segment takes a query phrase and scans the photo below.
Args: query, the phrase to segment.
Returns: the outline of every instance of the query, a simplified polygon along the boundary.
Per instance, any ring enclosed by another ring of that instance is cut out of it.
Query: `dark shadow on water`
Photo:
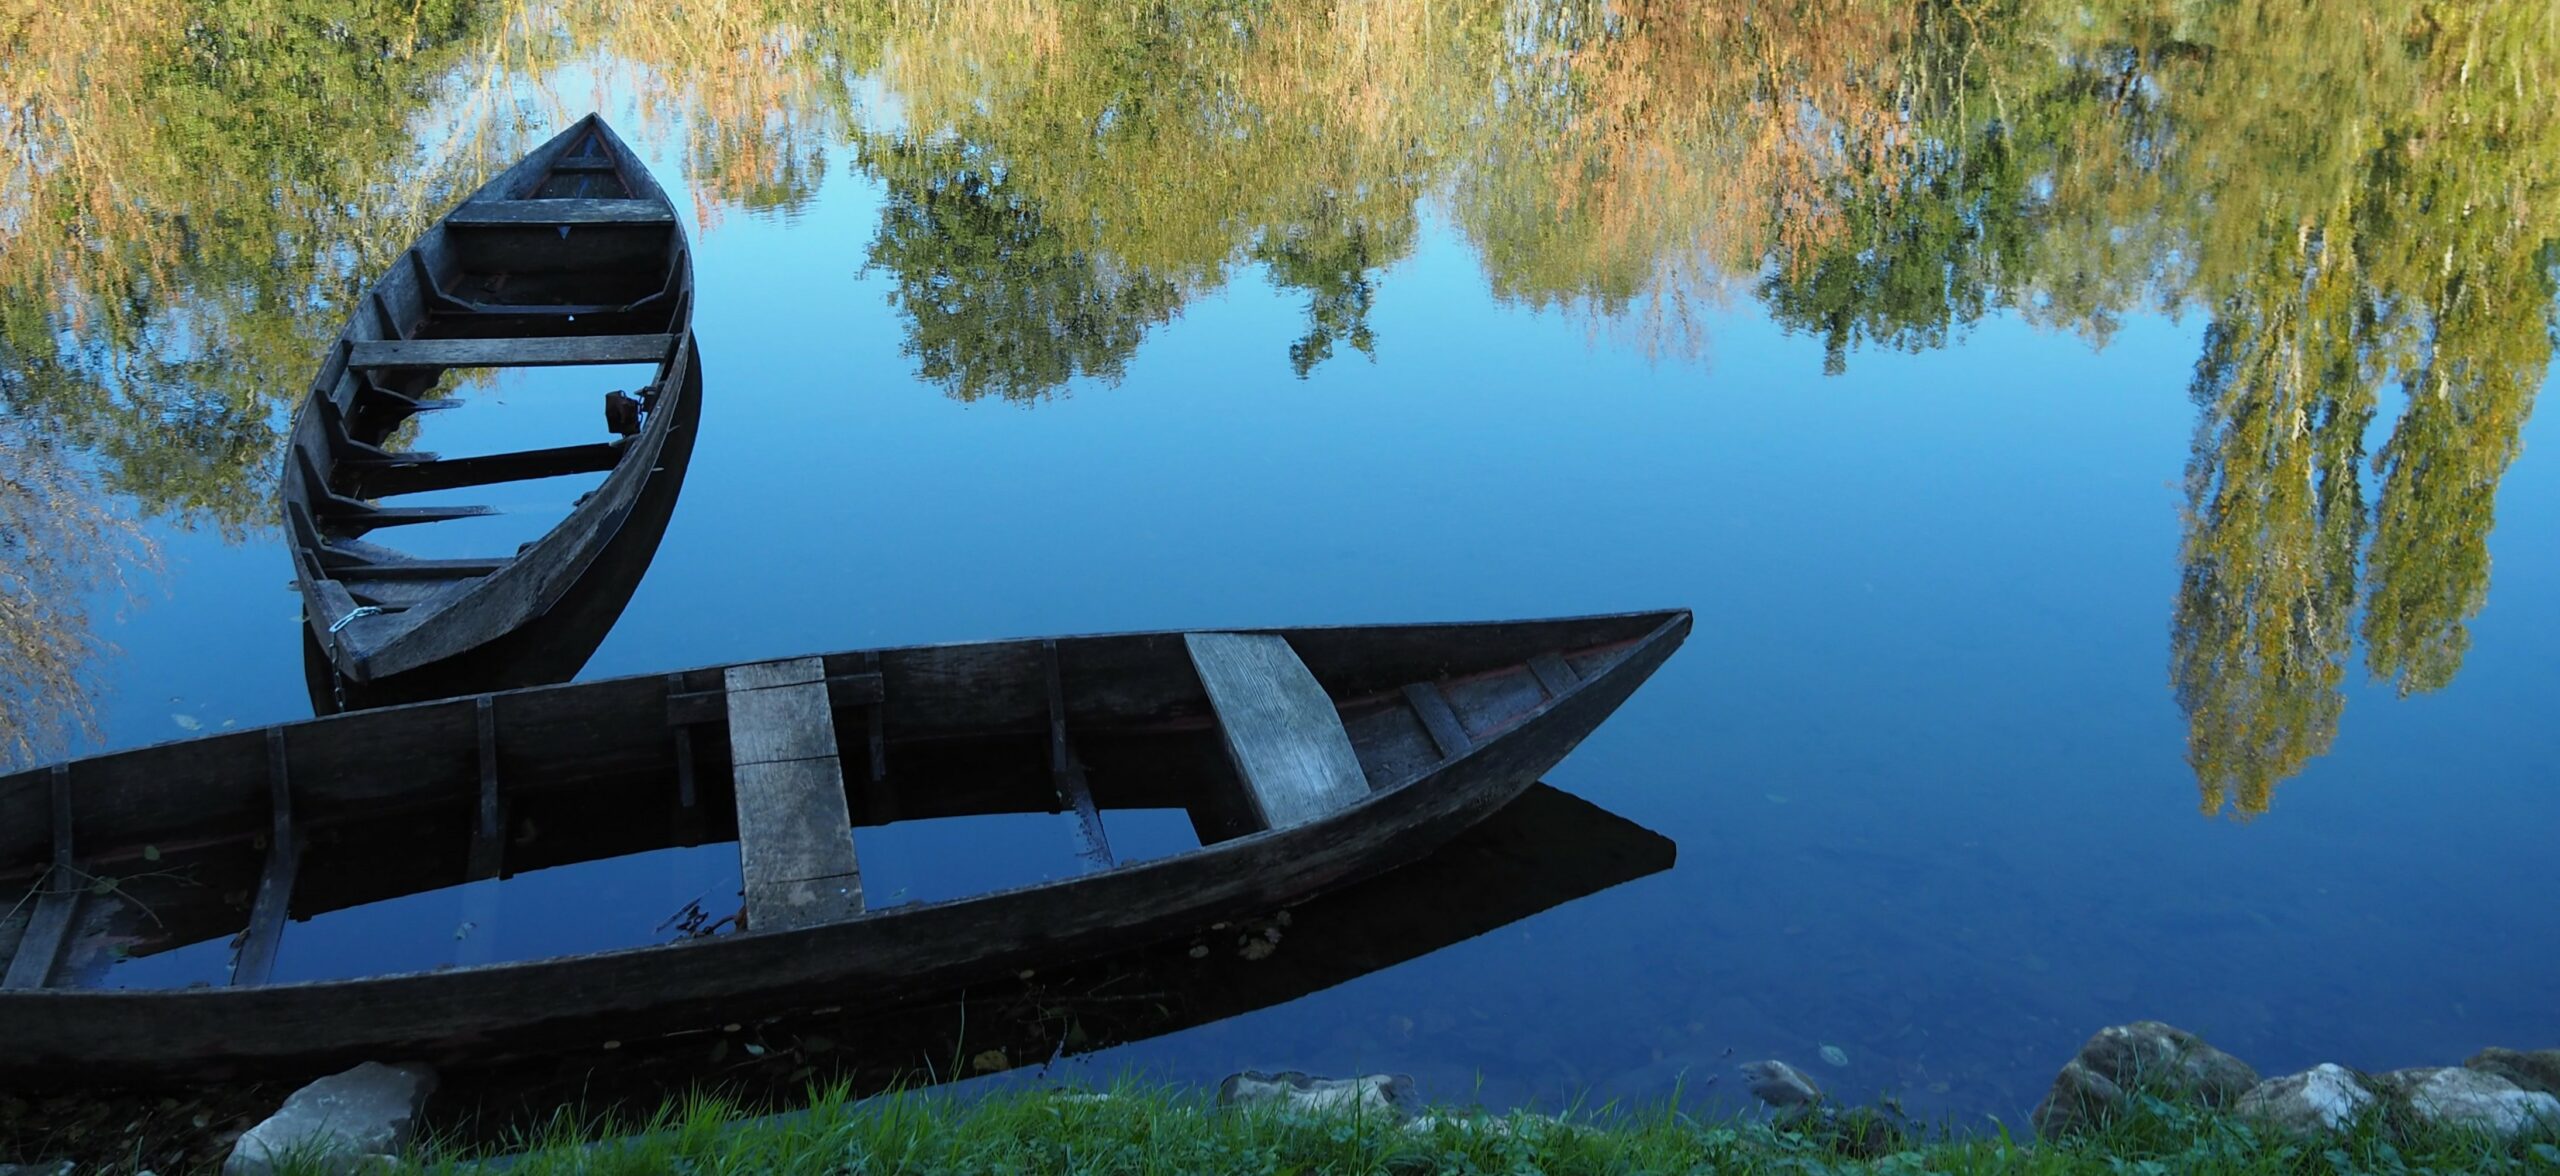
[[[846,1082],[857,1095],[1008,1070],[1153,1038],[1289,1002],[1419,957],[1674,865],[1672,841],[1543,783],[1435,853],[1402,869],[1261,918],[1218,924],[1149,948],[1033,971],[1002,984],[875,1009],[819,1009],[742,1024],[706,1007],[699,1028],[646,1040],[599,1041],[592,1050],[445,1074],[428,1129],[464,1140],[498,1143],[562,1114],[643,1118],[668,1099],[698,1089],[716,1090],[760,1112],[801,1106],[812,1084]]]

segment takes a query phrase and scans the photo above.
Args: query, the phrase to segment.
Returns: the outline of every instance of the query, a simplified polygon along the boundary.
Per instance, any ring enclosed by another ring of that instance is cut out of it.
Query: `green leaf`
[[[161,859],[161,854],[155,845],[145,845],[141,851],[146,861],[157,862]]]

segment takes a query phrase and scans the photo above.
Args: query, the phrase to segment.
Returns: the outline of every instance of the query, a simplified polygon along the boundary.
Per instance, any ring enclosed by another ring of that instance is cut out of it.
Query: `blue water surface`
[[[1307,294],[1242,261],[1150,327],[1118,376],[1076,375],[1028,402],[960,399],[920,372],[891,272],[865,263],[889,197],[883,179],[839,153],[784,215],[705,206],[681,119],[646,119],[622,75],[599,70],[604,103],[684,206],[695,247],[704,399],[698,449],[655,565],[581,679],[837,649],[1095,631],[1530,617],[1678,606],[1697,611],[1688,645],[1549,781],[1677,841],[1678,866],[1301,1000],[1068,1064],[1210,1082],[1241,1067],[1412,1072],[1428,1097],[1539,1105],[1734,1094],[1736,1061],[1780,1056],[1849,1098],[1894,1094],[1919,1115],[2020,1120],[2080,1041],[2100,1026],[2148,1016],[2189,1028],[2273,1074],[2328,1060],[2368,1069],[2455,1062],[2482,1046],[2560,1043],[2560,868],[2554,868],[2560,584],[2549,416],[2532,417],[2494,498],[2493,584],[2452,681],[2406,697],[2347,662],[2333,744],[2278,782],[2263,814],[2203,813],[2172,661],[2209,305],[2130,310],[2103,340],[1996,306],[1931,348],[1857,347],[1828,375],[1824,340],[1776,322],[1745,276],[1702,318],[1703,354],[1656,356],[1572,309],[1497,296],[1484,252],[1440,201],[1420,201],[1409,247],[1371,269],[1373,356],[1345,349],[1300,377],[1287,349],[1305,331]],[[273,530],[232,535],[155,521],[166,569],[104,628],[97,747],[307,716],[290,562]],[[554,886],[531,874],[485,893],[439,892],[332,930],[291,927],[282,972],[315,977],[650,941],[659,918],[735,873],[716,848],[601,867]],[[1073,869],[1063,820],[1010,817],[884,846],[878,867],[917,900]],[[519,428],[589,429],[592,397],[545,408],[536,378],[429,423],[448,453],[501,445]],[[582,487],[535,485],[517,506],[562,508]],[[585,913],[627,903],[628,927],[597,929]],[[2376,437],[2397,417],[2402,393],[2385,388]]]

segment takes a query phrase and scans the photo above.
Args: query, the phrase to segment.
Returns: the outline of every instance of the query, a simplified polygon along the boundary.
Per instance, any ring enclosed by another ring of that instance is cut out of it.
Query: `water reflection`
[[[657,462],[611,538],[554,604],[534,621],[472,651],[421,670],[365,683],[352,683],[339,676],[307,625],[299,627],[304,679],[316,714],[564,682],[574,678],[604,641],[641,584],[672,519],[694,451],[700,421],[703,377],[698,348]]]
[[[1304,333],[1272,362],[1304,374],[1387,346],[1369,312],[1428,215],[1444,216],[1474,249],[1495,297],[1574,315],[1661,356],[1702,353],[1705,305],[1754,298],[1785,327],[1822,339],[1833,372],[1865,348],[1940,349],[1997,313],[2105,342],[2128,315],[2157,309],[2205,316],[2180,578],[2171,599],[2171,675],[2204,808],[2253,815],[2336,736],[2350,661],[2410,694],[2452,682],[2487,594],[2493,499],[2549,362],[2560,180],[2560,105],[2548,91],[2560,32],[2537,5],[2386,2],[2349,21],[2296,5],[2019,1],[1990,7],[1827,0],[1744,6],[1570,0],[1383,10],[1291,0],[1253,10],[1108,5],[878,6],[853,14],[726,0],[674,24],[573,3],[438,3],[319,21],[248,3],[200,15],[175,4],[46,10],[6,48],[7,204],[0,207],[0,410],[24,438],[94,454],[99,480],[149,511],[232,530],[264,518],[284,373],[304,370],[360,280],[523,139],[512,94],[552,89],[576,71],[618,71],[679,136],[700,215],[796,215],[838,159],[887,192],[866,262],[887,276],[916,370],[956,397],[1035,401],[1079,380],[1115,380],[1148,333],[1251,266],[1307,299]]]

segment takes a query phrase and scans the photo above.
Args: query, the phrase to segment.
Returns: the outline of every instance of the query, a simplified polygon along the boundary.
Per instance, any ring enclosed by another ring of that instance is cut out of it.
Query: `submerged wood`
[[[879,689],[828,700],[834,733],[862,732],[885,775],[836,788],[849,822],[1062,810],[1053,737],[1063,723],[1096,811],[1176,808],[1190,811],[1202,848],[1040,884],[946,901],[877,907],[831,921],[581,955],[345,980],[175,991],[41,989],[0,993],[0,1081],[42,1083],[75,1069],[91,1082],[310,1070],[373,1055],[465,1063],[688,1026],[713,1009],[730,1018],[825,1003],[889,1002],[1159,940],[1210,921],[1297,902],[1418,857],[1516,797],[1612,712],[1686,638],[1690,615],[1676,611],[1547,621],[1272,630],[1323,692],[1368,784],[1363,797],[1298,824],[1269,828],[1252,811],[1184,633],[1149,633],[860,651],[805,658],[803,687],[876,673]],[[313,839],[294,878],[294,919],[464,882],[491,789],[510,820],[553,832],[505,846],[504,875],[738,834],[736,747],[787,757],[808,749],[734,729],[728,717],[671,725],[670,699],[733,687],[726,667],[422,703],[143,748],[68,764],[84,869],[99,872],[177,850],[217,879],[255,873],[275,817],[269,739],[282,747],[291,823]],[[48,772],[0,777],[0,881],[34,886],[53,856]],[[238,933],[240,913],[209,899],[178,894],[111,930],[136,955]],[[1444,753],[1409,701],[1414,685],[1430,684],[1467,737],[1463,754]],[[680,816],[679,748],[690,744],[694,832]],[[1569,670],[1570,686],[1551,686],[1530,664],[1550,655]]]
[[[292,427],[280,495],[312,648],[336,679],[331,695],[433,670],[479,652],[541,618],[568,596],[629,519],[663,463],[677,420],[689,420],[700,382],[689,328],[693,280],[689,249],[668,196],[611,129],[590,114],[464,199],[376,280],[325,357]],[[628,439],[444,460],[386,448],[403,422],[445,402],[430,395],[450,368],[648,364],[648,375],[596,383],[595,392],[638,391],[643,421]],[[416,560],[360,541],[382,527],[427,525],[487,513],[484,508],[388,506],[368,498],[600,470],[604,479],[545,534],[517,551],[482,560]]]

